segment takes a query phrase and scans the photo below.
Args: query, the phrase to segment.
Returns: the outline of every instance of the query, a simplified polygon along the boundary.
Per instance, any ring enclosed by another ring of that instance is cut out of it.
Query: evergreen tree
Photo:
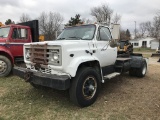
[[[126,37],[129,41],[131,39],[131,35],[129,30],[127,28],[126,33]]]
[[[12,19],[7,19],[9,20],[6,20],[5,25],[14,24],[14,21],[10,20]]]
[[[75,18],[71,17],[71,19],[70,19],[68,24],[66,25],[72,26],[78,24],[82,24],[82,20],[80,18],[80,14],[76,14]]]

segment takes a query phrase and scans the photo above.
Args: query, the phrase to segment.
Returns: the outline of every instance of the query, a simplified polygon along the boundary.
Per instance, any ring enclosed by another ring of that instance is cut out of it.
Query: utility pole
[[[135,39],[136,37],[136,21],[134,21],[135,23]]]

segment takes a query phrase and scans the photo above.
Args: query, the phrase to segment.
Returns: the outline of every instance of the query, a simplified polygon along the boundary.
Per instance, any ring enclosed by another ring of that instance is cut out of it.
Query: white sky
[[[154,16],[155,16],[157,11],[160,10],[160,0],[118,0],[68,0],[0,0],[0,20],[3,24],[9,18],[16,22],[18,22],[21,15],[23,13],[29,14],[32,19],[34,19],[38,17],[42,11],[48,12],[50,11],[55,12],[59,12],[64,18],[64,23],[66,23],[69,21],[70,17],[74,17],[76,13],[77,14],[81,14],[81,18],[93,18],[90,14],[90,8],[98,6],[104,3],[107,3],[114,11],[114,13],[118,13],[122,16],[121,21],[121,27],[126,30],[127,28],[132,32],[133,32],[135,25],[134,21],[137,21],[137,27],[139,23],[147,21],[152,21]]]

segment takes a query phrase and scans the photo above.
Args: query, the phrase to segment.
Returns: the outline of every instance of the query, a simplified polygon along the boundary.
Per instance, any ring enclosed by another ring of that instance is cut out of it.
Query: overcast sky
[[[137,23],[137,27],[139,23],[147,21],[152,21],[154,16],[155,16],[157,11],[160,10],[160,0],[109,0],[0,0],[0,20],[3,24],[9,18],[16,22],[18,22],[21,15],[23,13],[29,14],[32,19],[34,19],[38,17],[42,11],[49,12],[49,11],[58,12],[64,17],[64,23],[65,23],[71,18],[69,17],[74,17],[77,13],[81,15],[81,18],[93,18],[90,14],[90,10],[93,6],[94,7],[98,6],[104,3],[107,3],[114,11],[114,13],[118,13],[122,16],[121,21],[121,26],[124,30],[128,28],[131,32],[133,32],[135,25],[135,20]]]

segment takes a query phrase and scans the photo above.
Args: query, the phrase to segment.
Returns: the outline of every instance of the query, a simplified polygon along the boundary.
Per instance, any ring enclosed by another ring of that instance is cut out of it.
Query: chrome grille
[[[48,64],[47,53],[47,44],[42,45],[36,44],[38,45],[31,45],[30,49],[31,53],[31,62],[36,63],[47,65]]]
[[[28,52],[29,50],[30,58],[26,58],[27,61],[31,61],[34,65],[36,64],[35,68],[36,67],[39,67],[39,65],[54,65],[58,66],[62,65],[62,51],[60,46],[56,45],[39,44],[38,44],[32,44],[28,46],[25,46],[25,55],[27,50]],[[58,55],[59,60],[58,58],[58,60],[54,60],[53,58],[54,54]]]

